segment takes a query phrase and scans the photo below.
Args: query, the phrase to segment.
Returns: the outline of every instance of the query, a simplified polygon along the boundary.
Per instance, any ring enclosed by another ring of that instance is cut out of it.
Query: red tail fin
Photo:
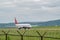
[[[15,24],[19,24],[18,23],[16,19],[15,17]]]

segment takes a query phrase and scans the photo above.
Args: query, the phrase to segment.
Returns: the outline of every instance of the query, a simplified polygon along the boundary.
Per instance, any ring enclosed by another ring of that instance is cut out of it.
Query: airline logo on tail
[[[15,17],[15,24],[19,24],[18,23],[16,19]]]

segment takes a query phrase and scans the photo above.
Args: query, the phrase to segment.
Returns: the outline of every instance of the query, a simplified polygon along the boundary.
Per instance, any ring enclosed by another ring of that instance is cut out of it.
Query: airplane
[[[18,23],[18,22],[15,17],[15,25],[18,29],[22,29],[22,28],[26,29],[30,29],[32,27],[31,24],[22,24]]]

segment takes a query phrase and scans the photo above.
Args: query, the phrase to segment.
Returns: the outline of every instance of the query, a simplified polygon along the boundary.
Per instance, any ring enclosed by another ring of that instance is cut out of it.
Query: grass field
[[[36,31],[37,31],[42,35],[46,32],[46,34],[44,36],[43,40],[60,40],[60,39],[57,39],[57,38],[60,38],[60,27],[58,26],[58,27],[34,27],[28,30],[28,29],[27,30],[21,29],[21,30],[19,30],[17,28],[0,28],[0,34],[4,34],[4,32],[1,31],[5,31],[7,33],[9,31],[9,33],[8,34],[15,34],[15,35],[19,35],[19,33],[17,32],[17,30],[22,34],[25,32],[25,34],[24,35],[30,35],[30,36],[39,36],[38,33]],[[13,36],[13,35],[8,35],[8,40],[21,40],[21,36]],[[25,36],[23,37],[23,40],[40,40],[41,39],[40,37],[27,37]],[[5,40],[5,35],[0,35],[0,40]],[[53,37],[53,38],[45,38],[45,37]],[[25,31],[26,31],[26,32]]]

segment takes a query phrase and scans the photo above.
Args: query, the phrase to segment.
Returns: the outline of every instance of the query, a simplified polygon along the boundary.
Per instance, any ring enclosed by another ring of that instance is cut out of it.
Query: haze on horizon
[[[56,20],[60,19],[60,0],[0,0],[0,23],[3,23],[14,22],[14,17],[16,17],[19,22],[41,22],[45,21]]]

